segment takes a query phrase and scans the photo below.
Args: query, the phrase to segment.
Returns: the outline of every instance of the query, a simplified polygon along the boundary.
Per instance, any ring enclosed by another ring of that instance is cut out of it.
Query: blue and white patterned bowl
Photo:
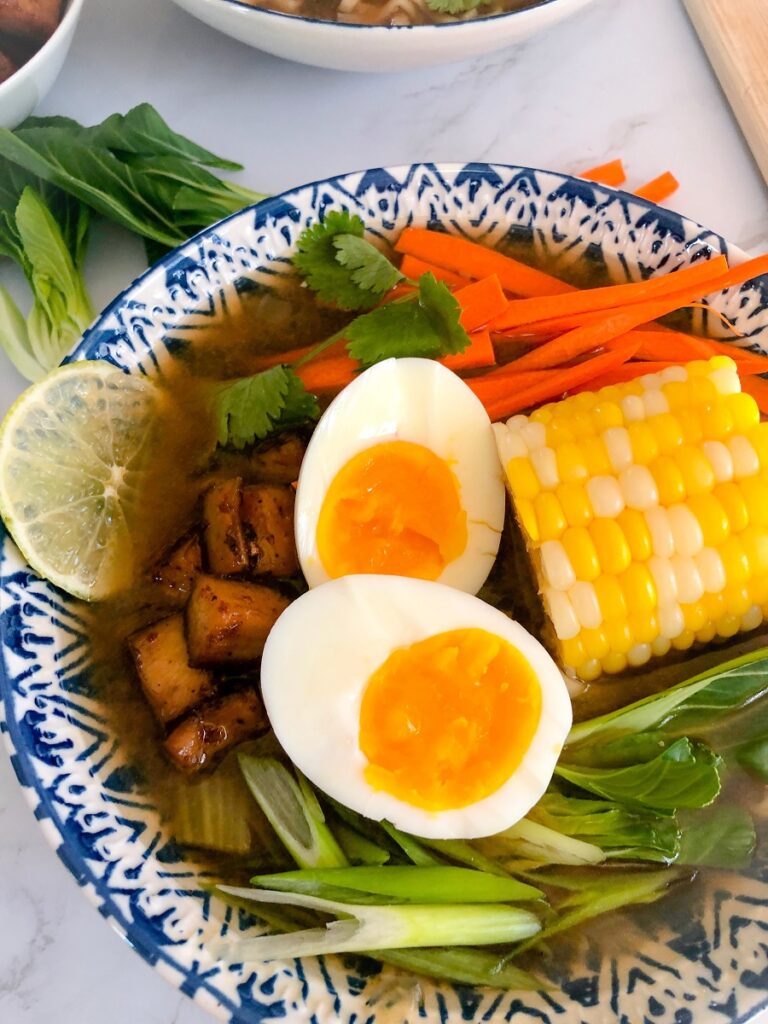
[[[753,1021],[768,1004],[768,839],[748,876],[713,875],[706,886],[666,901],[664,919],[640,914],[608,926],[612,939],[599,945],[578,938],[572,965],[550,964],[552,990],[546,993],[509,993],[419,982],[359,960],[332,958],[222,968],[209,956],[210,941],[226,932],[254,930],[254,922],[198,889],[195,867],[183,859],[138,786],[136,773],[90,686],[87,609],[33,576],[5,535],[0,548],[1,690],[5,709],[0,722],[19,779],[49,840],[87,895],[145,959],[185,993],[223,1019],[246,1024],[287,1016],[292,1022],[392,1024],[421,1021],[536,1021],[540,1024],[641,1024],[718,1024]],[[166,257],[117,298],[86,335],[73,357],[107,359],[129,371],[156,375],[174,354],[167,340],[177,326],[204,325],[246,285],[286,273],[298,234],[324,210],[344,207],[362,216],[372,234],[393,239],[408,224],[441,226],[493,245],[510,238],[527,241],[538,254],[566,266],[588,258],[609,281],[634,280],[714,252],[741,258],[722,238],[679,216],[631,196],[559,174],[505,165],[424,165],[352,173],[301,187],[251,207],[206,231]],[[768,278],[723,298],[722,307],[754,345],[768,348]]]

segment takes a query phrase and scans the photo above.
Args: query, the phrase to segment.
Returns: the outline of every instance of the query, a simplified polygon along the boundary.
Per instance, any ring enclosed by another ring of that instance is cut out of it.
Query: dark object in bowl
[[[0,83],[4,82],[14,74],[18,69],[18,64],[6,53],[0,50]]]
[[[57,28],[61,18],[62,6],[61,0],[0,0],[0,32],[35,40],[40,43],[44,42]]]

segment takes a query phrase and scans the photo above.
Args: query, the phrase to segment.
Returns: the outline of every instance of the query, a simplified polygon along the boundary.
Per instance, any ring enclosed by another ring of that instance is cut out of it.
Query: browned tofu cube
[[[254,688],[250,687],[198,708],[178,724],[165,741],[165,750],[175,765],[183,772],[192,774],[207,766],[215,759],[233,746],[266,730],[269,723],[259,695]]]
[[[198,534],[191,534],[177,543],[171,550],[156,566],[152,573],[153,582],[168,591],[170,596],[178,597],[180,602],[187,599],[195,578],[202,571],[202,547]]]
[[[0,31],[41,41],[46,39],[54,32],[60,21],[62,4],[61,0],[0,0]]]
[[[295,492],[291,486],[265,484],[249,485],[243,489],[241,516],[252,572],[288,577],[298,571],[298,562],[294,532],[294,510]]]
[[[245,570],[249,563],[241,521],[242,480],[238,477],[234,477],[212,485],[205,495],[203,513],[205,525],[205,539],[208,567],[211,572],[224,575],[235,574]]]
[[[253,453],[251,460],[250,476],[254,481],[281,484],[291,484],[297,480],[300,468],[306,449],[304,441],[296,435],[287,435],[274,444],[267,448],[258,450]]]
[[[191,664],[202,666],[252,661],[261,656],[268,633],[290,601],[273,589],[259,584],[202,575],[196,579],[186,610],[187,635]]]
[[[181,715],[214,692],[214,684],[210,671],[190,667],[183,614],[176,614],[155,623],[133,634],[128,641],[143,691],[158,719],[163,723],[168,723]]]
[[[8,79],[18,70],[18,66],[14,60],[7,54],[1,51],[0,52],[0,84]]]

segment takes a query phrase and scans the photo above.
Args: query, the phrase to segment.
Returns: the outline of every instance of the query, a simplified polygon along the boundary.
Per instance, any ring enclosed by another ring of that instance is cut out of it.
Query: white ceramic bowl
[[[40,49],[13,75],[0,85],[0,126],[13,128],[29,116],[48,92],[59,74],[69,50],[82,9],[84,0],[70,0],[60,24],[53,34]]]
[[[498,50],[523,40],[587,6],[593,0],[539,0],[532,7],[496,16],[427,26],[361,26],[293,16],[251,6],[238,0],[174,0],[178,5],[207,24],[257,49],[302,63],[337,70],[379,72],[399,71],[451,63]]]

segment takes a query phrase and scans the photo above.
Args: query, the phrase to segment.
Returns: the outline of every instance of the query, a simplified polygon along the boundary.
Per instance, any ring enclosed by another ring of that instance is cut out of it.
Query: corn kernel
[[[566,482],[578,483],[587,481],[589,475],[586,464],[582,456],[580,445],[575,442],[566,442],[556,448],[557,467],[560,480]]]
[[[749,477],[741,480],[737,486],[745,504],[747,517],[750,523],[761,526],[768,526],[768,482],[761,476]]]
[[[701,602],[706,612],[709,621],[715,622],[720,618],[727,613],[727,606],[722,591],[718,593],[706,593]]]
[[[622,426],[624,421],[623,415],[619,405],[612,401],[605,400],[602,396],[600,402],[592,409],[592,416],[595,429],[597,433],[601,432],[608,429]]]
[[[716,627],[714,623],[708,622],[696,632],[696,639],[698,643],[709,644],[716,635]]]
[[[533,421],[526,417],[525,422],[520,425],[519,430],[520,436],[530,451],[540,448],[546,445],[546,429],[543,423],[537,421]]]
[[[677,419],[672,413],[665,413],[656,416],[648,423],[654,434],[661,454],[669,454],[681,446],[683,442],[681,429]]]
[[[682,606],[682,610],[685,629],[696,634],[707,625],[707,613],[702,603],[697,601],[693,603]]]
[[[713,380],[713,371],[725,370],[731,372],[736,372],[736,363],[730,356],[719,354],[710,358],[708,362],[709,368],[709,377]]]
[[[676,555],[669,561],[675,576],[675,580],[678,599],[681,604],[689,604],[700,600],[704,594],[704,587],[693,558]]]
[[[702,443],[702,452],[711,464],[716,483],[730,481],[733,476],[733,461],[729,448],[720,440],[708,440]]]
[[[729,533],[730,526],[727,514],[721,502],[712,494],[702,494],[691,496],[687,501],[688,508],[699,524],[703,539],[703,544],[709,546],[717,546],[725,540]]]
[[[703,406],[708,407],[714,405],[719,399],[714,385],[705,374],[708,370],[707,363],[703,364],[706,369],[703,375],[693,368],[699,365],[698,362],[688,364],[690,405],[695,406]]]
[[[768,422],[757,425],[751,430],[748,435],[750,441],[758,455],[761,465],[764,467],[768,466]]]
[[[656,589],[658,606],[663,606],[676,603],[678,599],[677,584],[675,573],[670,559],[653,556],[648,561],[647,565]]]
[[[642,465],[634,465],[625,469],[620,473],[619,482],[626,506],[638,510],[645,510],[657,504],[659,496],[655,480],[647,467]]]
[[[624,500],[619,483],[614,477],[605,475],[591,477],[586,484],[586,490],[595,516],[609,518],[615,518],[624,509]]]
[[[518,457],[512,459],[507,463],[506,472],[512,492],[515,498],[522,498],[533,499],[540,490],[539,482],[528,458]]]
[[[684,501],[686,493],[682,471],[676,462],[670,455],[661,455],[648,466],[656,483],[660,504],[665,506]]]
[[[704,438],[710,440],[721,440],[729,435],[733,429],[733,418],[729,410],[721,404],[715,404],[709,408],[705,408],[702,413],[702,429]]]
[[[615,618],[626,618],[628,613],[627,606],[623,591],[615,577],[602,575],[593,583],[604,620]]]
[[[651,538],[653,554],[663,558],[670,558],[674,553],[674,539],[669,516],[665,508],[655,507],[647,510],[643,513]]]
[[[582,629],[598,629],[602,624],[603,619],[598,600],[592,583],[579,580],[568,590],[568,595],[575,613]]]
[[[652,653],[657,657],[663,657],[671,650],[671,643],[669,639],[663,636],[659,636],[651,644]]]
[[[616,522],[620,526],[629,546],[633,561],[645,561],[652,555],[652,545],[651,534],[643,514],[638,510],[626,508],[617,517]]]
[[[608,456],[612,470],[617,473],[633,465],[632,447],[628,431],[622,425],[606,429],[602,436]]]
[[[588,529],[596,550],[602,572],[611,575],[615,575],[627,569],[632,561],[631,551],[620,527],[614,519],[596,519],[590,525]]]
[[[763,576],[768,575],[768,531],[764,528],[754,525],[748,525],[739,536],[749,563],[750,569],[753,576]]]
[[[581,454],[590,476],[595,476],[607,474],[611,472],[611,466],[606,447],[603,441],[600,437],[590,437],[584,439],[581,444]]]
[[[535,512],[533,503],[528,499],[516,499],[515,504],[515,509],[521,526],[533,543],[538,543],[540,539],[537,516]]]
[[[747,438],[741,435],[734,435],[728,439],[727,444],[733,460],[733,478],[738,480],[746,477],[750,477],[759,472],[760,462],[755,450]]]
[[[764,606],[768,601],[768,575],[764,576],[755,575],[750,580],[748,584],[751,599],[755,605]]]
[[[541,487],[548,490],[554,489],[559,483],[555,451],[547,446],[543,446],[531,451],[530,456],[531,464]]]
[[[600,660],[608,654],[610,650],[610,643],[603,627],[596,629],[583,629],[580,635],[582,640],[584,649],[588,658]]]
[[[581,484],[573,483],[561,483],[555,491],[569,526],[587,526],[593,517],[592,508],[585,489]]]
[[[621,399],[620,404],[625,421],[629,424],[635,422],[645,420],[645,407],[642,398],[637,394],[629,394]]]
[[[602,667],[604,672],[608,674],[617,674],[625,670],[627,666],[627,659],[625,653],[611,652],[602,660]]]
[[[736,536],[729,536],[718,550],[724,567],[728,585],[741,585],[749,579],[751,571],[746,552],[742,543]]]
[[[628,622],[631,634],[636,642],[640,644],[650,644],[659,633],[658,620],[656,614],[641,614],[633,613],[628,616]]]
[[[684,651],[688,649],[693,645],[695,638],[693,631],[684,629],[678,636],[671,641],[673,649]]]
[[[677,365],[672,365],[663,369],[659,374],[660,381],[664,384],[674,382],[685,382],[688,378],[687,370],[683,366]]]
[[[703,532],[699,522],[687,504],[678,503],[671,506],[667,510],[668,517],[673,539],[674,547],[677,554],[690,557],[698,553],[703,547]]]
[[[575,668],[583,663],[588,657],[585,650],[585,646],[579,634],[569,639],[560,641],[560,648],[562,663],[567,667]]]
[[[557,638],[562,641],[569,640],[577,636],[580,630],[579,623],[567,594],[562,591],[544,587],[543,595]]]
[[[547,444],[555,449],[567,442],[573,442],[575,438],[568,419],[564,415],[557,414],[546,424]]]
[[[631,422],[626,428],[632,450],[633,459],[636,464],[642,464],[646,465],[654,460],[659,455],[659,446],[653,431],[647,422],[643,421]]]
[[[723,396],[734,394],[740,392],[740,383],[735,363],[730,367],[715,368],[709,375],[710,379],[714,384],[719,394]],[[726,357],[714,357],[717,358],[728,358]]]
[[[670,409],[675,410],[689,406],[690,400],[690,394],[689,389],[685,380],[674,380],[672,381],[663,383],[662,390],[667,400]]]
[[[677,409],[675,414],[679,423],[682,436],[683,444],[693,444],[697,445],[701,443],[703,436],[703,432],[700,416],[691,408]]]
[[[752,516],[757,510],[746,504],[745,493],[752,481],[744,480],[740,486],[731,481],[717,484],[712,492],[724,508],[730,524],[731,533],[740,533],[748,524]]]
[[[706,593],[719,593],[726,585],[725,567],[717,550],[713,548],[708,547],[703,549],[694,558]]]
[[[603,672],[602,667],[599,661],[595,659],[590,659],[578,666],[576,670],[580,679],[586,682],[591,682],[598,678]]]
[[[669,407],[666,398],[659,387],[645,384],[647,389],[643,396],[643,402],[646,418],[652,418],[669,412]],[[642,380],[647,380],[647,377]]]
[[[578,440],[584,440],[594,435],[593,426],[591,417],[587,411],[576,409],[571,416],[571,426],[574,436]],[[593,396],[587,393],[584,393],[585,402],[581,403],[591,407]],[[578,394],[575,398],[582,398]]]
[[[740,617],[744,615],[752,605],[752,600],[748,588],[744,586],[733,586],[729,585],[724,590],[722,594],[728,614]]]
[[[660,607],[658,611],[659,627],[660,635],[671,641],[681,634],[685,628],[682,610],[678,604],[669,604]]]
[[[611,652],[616,653],[626,654],[634,643],[634,639],[631,634],[629,626],[627,621],[623,619],[614,619],[604,623],[603,627],[609,646]]]
[[[540,554],[543,574],[547,583],[555,589],[565,591],[569,589],[576,580],[576,575],[562,542],[559,540],[543,541],[540,547]]]
[[[763,614],[761,608],[756,605],[752,605],[742,617],[740,628],[744,631],[749,631],[758,627],[763,622]]]
[[[709,461],[700,449],[694,446],[683,446],[674,453],[672,457],[682,473],[685,490],[687,494],[691,495],[703,493],[711,490],[715,482],[714,472]]]
[[[530,414],[529,419],[535,422],[540,422],[546,425],[552,420],[555,414],[554,405],[551,403],[535,410]]]
[[[533,499],[533,508],[538,526],[538,532],[541,540],[557,540],[565,530],[567,525],[563,510],[555,494],[547,491],[539,494]]]
[[[755,398],[743,392],[730,395],[725,399],[725,403],[732,416],[734,425],[734,431],[743,434],[752,430],[760,421],[760,414]]]
[[[654,610],[657,604],[657,593],[650,573],[645,565],[634,563],[617,578],[624,594],[629,611],[641,614],[648,614]]]
[[[651,659],[652,651],[650,644],[646,643],[640,643],[633,646],[628,652],[627,657],[628,664],[632,667],[639,667],[647,663]]]
[[[740,625],[740,617],[735,615],[726,614],[717,621],[716,625],[717,633],[720,637],[729,638],[733,636],[739,631]]]
[[[594,581],[600,574],[600,566],[595,546],[587,530],[580,527],[568,527],[564,533],[561,540],[562,545],[573,568],[577,580],[588,581]]]
[[[624,389],[619,385],[610,385],[600,388],[597,394],[600,402],[612,402],[618,405],[625,393]]]

